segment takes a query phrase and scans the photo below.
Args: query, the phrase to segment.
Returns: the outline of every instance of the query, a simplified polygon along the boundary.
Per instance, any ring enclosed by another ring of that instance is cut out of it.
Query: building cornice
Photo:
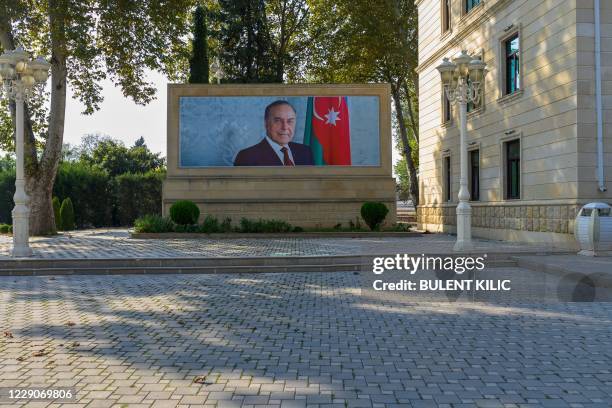
[[[452,37],[441,47],[424,61],[414,70],[419,74],[425,69],[434,63],[447,56],[447,52],[451,49],[459,47],[462,41],[478,27],[479,27],[486,21],[490,19],[501,9],[513,0],[499,0],[495,2],[491,0],[483,0],[485,8],[482,9],[471,15],[470,14],[462,16],[456,31]],[[419,4],[426,0],[418,0],[415,4]]]

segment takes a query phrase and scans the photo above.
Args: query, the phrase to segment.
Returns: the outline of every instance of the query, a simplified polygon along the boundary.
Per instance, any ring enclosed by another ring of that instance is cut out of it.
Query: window
[[[446,94],[446,92],[443,92],[442,111],[443,123],[449,123],[452,118],[451,114],[452,116],[451,104]]]
[[[480,160],[479,155],[479,150],[473,150],[469,152],[470,167],[469,165],[469,189],[470,197],[471,201],[479,201],[480,197],[479,196],[480,191],[479,180],[480,175],[479,172],[479,164]]]
[[[470,12],[473,8],[480,4],[481,0],[465,0],[465,12],[466,14]]]
[[[451,177],[451,165],[450,156],[446,156],[444,159],[443,172],[444,170],[444,201],[449,202],[453,201],[452,200]]]
[[[441,0],[442,2],[442,33],[446,33],[450,30],[451,22],[451,9],[450,4],[451,0]]]
[[[520,64],[519,55],[520,49],[519,38],[519,34],[517,33],[512,36],[503,42],[505,70],[504,74],[505,78],[505,85],[504,94],[506,95],[516,93],[520,88]]]
[[[483,94],[484,80],[480,85],[480,95],[481,95],[480,99],[477,104],[469,100],[467,103],[467,113],[480,109],[482,107],[483,99]],[[468,74],[467,78],[467,82],[469,86],[471,83],[470,79]]]
[[[505,190],[505,199],[520,199],[520,140],[517,140],[505,142],[505,179],[506,183]]]

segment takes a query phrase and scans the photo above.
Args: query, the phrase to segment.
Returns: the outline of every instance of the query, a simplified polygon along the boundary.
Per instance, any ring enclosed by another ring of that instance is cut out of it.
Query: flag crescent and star
[[[315,165],[351,165],[350,131],[349,114],[346,96],[334,96],[330,97],[308,97],[304,143],[311,148]]]

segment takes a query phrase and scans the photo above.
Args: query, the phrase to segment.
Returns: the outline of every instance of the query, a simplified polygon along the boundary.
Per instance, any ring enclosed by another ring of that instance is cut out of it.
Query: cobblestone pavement
[[[5,387],[22,387],[38,385],[76,387],[77,399],[70,407],[282,407],[612,407],[612,303],[506,304],[433,303],[377,298],[359,289],[360,276],[343,272],[278,274],[32,277],[0,277],[0,384]],[[32,401],[26,407],[54,407],[60,404]]]
[[[444,234],[426,234],[420,237],[342,238],[293,238],[271,239],[258,238],[232,239],[130,239],[127,230],[113,229],[81,230],[52,237],[35,237],[30,240],[36,258],[54,259],[93,258],[159,258],[204,257],[320,256],[407,253],[451,253],[456,237]],[[496,241],[475,240],[476,251],[513,252],[527,252],[548,251],[553,249],[543,244],[538,246]],[[8,259],[11,246],[11,236],[0,236],[0,259]]]

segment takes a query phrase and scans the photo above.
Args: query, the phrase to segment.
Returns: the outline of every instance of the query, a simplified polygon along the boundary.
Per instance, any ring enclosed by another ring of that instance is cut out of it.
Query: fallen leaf
[[[18,356],[16,360],[21,362],[26,360],[27,359],[23,356],[20,356],[19,358]]]
[[[33,354],[34,357],[40,357],[48,355],[50,352],[50,350],[42,349]]]
[[[70,321],[66,323],[68,324],[66,325],[70,326],[74,326],[76,324],[74,322]]]
[[[194,383],[203,384],[211,384],[207,382],[206,381],[206,376],[196,376],[193,381]]]
[[[185,322],[181,320],[178,320],[177,323],[181,325],[185,325]]]
[[[74,341],[71,345],[71,347],[76,347],[80,346],[80,343],[75,341],[75,343]]]
[[[9,338],[13,338],[13,334],[9,331],[5,331],[4,334],[5,337]]]

